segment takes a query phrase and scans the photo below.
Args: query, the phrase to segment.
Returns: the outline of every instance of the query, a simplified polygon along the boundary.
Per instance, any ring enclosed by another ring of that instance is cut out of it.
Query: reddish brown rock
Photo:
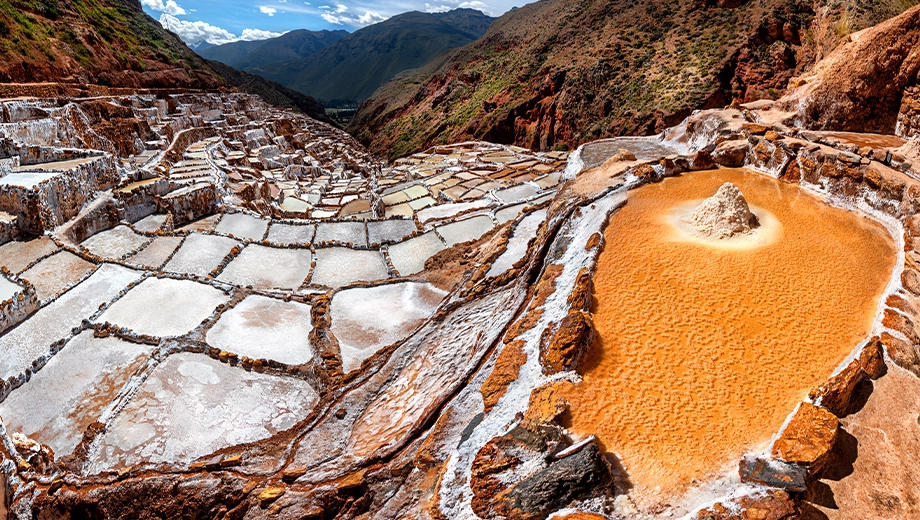
[[[544,368],[544,373],[548,374],[562,372],[568,370],[575,370],[585,355],[588,347],[594,335],[594,329],[590,314],[583,311],[573,310],[564,318],[549,344],[540,350],[540,358]]]
[[[772,450],[772,456],[787,462],[807,464],[811,470],[819,469],[833,448],[837,437],[838,423],[837,417],[829,411],[811,404],[803,402],[792,419],[774,444]]]
[[[895,364],[920,377],[920,350],[916,345],[900,339],[888,333],[883,333],[881,337],[881,341],[884,345],[889,356]]]
[[[820,405],[840,417],[844,417],[852,411],[854,394],[859,384],[866,379],[876,379],[884,372],[884,362],[880,343],[876,337],[863,350],[859,358],[855,359],[839,373],[808,394],[812,400],[820,399]]]
[[[771,490],[766,493],[742,497],[735,500],[727,507],[720,502],[712,507],[698,512],[693,516],[694,520],[791,520],[799,517],[799,512],[794,500],[787,492],[780,490]]]
[[[485,414],[489,412],[505,394],[509,384],[517,379],[521,366],[527,361],[527,356],[523,351],[524,341],[519,340],[506,344],[496,360],[494,368],[480,389],[483,398]]]
[[[747,140],[735,140],[724,142],[718,145],[713,152],[712,156],[715,163],[727,167],[742,167],[749,147]]]

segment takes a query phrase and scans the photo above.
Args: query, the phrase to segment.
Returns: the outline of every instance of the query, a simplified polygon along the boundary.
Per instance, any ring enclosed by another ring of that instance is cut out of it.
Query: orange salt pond
[[[599,338],[583,367],[583,383],[573,386],[566,397],[571,401],[570,430],[583,435],[596,433],[606,450],[618,455],[634,488],[632,494],[639,507],[649,508],[682,495],[695,481],[722,474],[747,451],[763,447],[809,390],[824,381],[872,329],[878,302],[888,283],[897,258],[896,244],[881,225],[855,212],[832,207],[798,187],[746,170],[716,170],[685,175],[631,191],[627,205],[611,218],[595,278],[595,323]],[[699,236],[682,224],[681,215],[715,193],[725,181],[737,185],[762,225],[753,234],[724,241]]]

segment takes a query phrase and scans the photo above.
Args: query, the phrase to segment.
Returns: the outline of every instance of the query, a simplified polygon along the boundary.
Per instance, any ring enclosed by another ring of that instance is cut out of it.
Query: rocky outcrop
[[[751,212],[746,200],[737,187],[730,183],[726,183],[710,198],[704,201],[687,217],[687,221],[693,225],[700,234],[719,239],[728,239],[741,234],[748,234],[759,226],[758,218]]]
[[[877,26],[852,35],[849,42],[840,47],[807,74],[791,82],[792,90],[776,103],[778,107],[794,112],[797,124],[811,128],[894,134],[901,111],[905,90],[917,84],[917,75],[920,70],[920,55],[916,52],[920,44],[920,7],[915,7],[902,14]],[[907,115],[902,116],[902,127],[911,128],[913,101],[908,93]]]

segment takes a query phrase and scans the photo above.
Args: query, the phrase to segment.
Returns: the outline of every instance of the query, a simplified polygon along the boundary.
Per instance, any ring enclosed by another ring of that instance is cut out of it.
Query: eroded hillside
[[[572,147],[598,137],[655,133],[680,121],[694,109],[728,105],[734,98],[743,101],[782,96],[790,78],[806,70],[850,32],[867,27],[909,7],[912,2],[821,2],[774,0],[763,2],[710,2],[679,0],[646,2],[548,1],[529,4],[498,19],[483,38],[423,71],[395,79],[376,92],[361,108],[348,130],[376,152],[392,158],[436,144],[476,138],[546,150],[564,146]]]

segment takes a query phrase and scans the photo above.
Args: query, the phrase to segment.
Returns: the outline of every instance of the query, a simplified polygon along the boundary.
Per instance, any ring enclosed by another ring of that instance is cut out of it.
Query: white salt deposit
[[[41,237],[27,242],[13,241],[0,246],[0,266],[6,266],[12,273],[20,273],[30,264],[39,258],[49,255],[59,249],[49,237]]]
[[[156,238],[146,247],[128,259],[127,263],[143,268],[147,268],[160,269],[182,242],[182,237],[163,236]]]
[[[22,278],[32,283],[35,288],[39,300],[44,302],[53,297],[68,287],[79,282],[96,268],[95,264],[89,262],[67,251],[60,251],[45,259],[21,274]]]
[[[149,278],[133,288],[124,296],[107,309],[96,321],[100,323],[108,322],[120,327],[124,327],[139,334],[145,334],[156,337],[168,337],[184,335],[195,328],[211,315],[217,306],[228,301],[229,297],[223,292],[209,285],[183,280]]]
[[[432,231],[400,243],[389,246],[389,256],[392,263],[401,276],[408,276],[423,271],[428,258],[447,248],[439,237]]]
[[[128,255],[135,253],[150,243],[151,239],[138,234],[128,227],[124,225],[120,225],[112,229],[98,233],[83,241],[81,245],[87,249],[91,253],[102,258],[113,259],[120,259]]]
[[[71,334],[71,329],[80,325],[83,319],[88,319],[97,311],[100,305],[112,299],[130,283],[139,280],[142,273],[118,266],[104,263],[93,275],[35,314],[27,321],[0,337],[0,380],[21,373],[30,366],[33,360],[48,352],[50,345],[58,340],[68,338]]]
[[[527,183],[500,190],[495,191],[494,194],[503,204],[511,203],[529,198],[535,195],[541,191],[537,186]]]
[[[687,217],[687,221],[695,226],[697,231],[705,236],[720,239],[728,239],[740,234],[747,234],[754,230],[759,224],[757,217],[752,213],[746,200],[737,187],[730,183],[725,183],[719,189],[715,195],[705,200]]]
[[[0,414],[10,432],[19,432],[51,447],[58,457],[70,454],[80,441],[87,426],[98,420],[129,379],[148,359],[152,346],[126,342],[113,337],[100,339],[94,338],[92,331],[85,331],[73,339],[21,388],[14,390],[0,406]]]
[[[23,291],[25,289],[18,284],[11,281],[4,276],[0,275],[0,302],[12,299],[17,294]]]
[[[318,400],[317,392],[304,380],[250,372],[222,363],[201,354],[181,353],[171,356],[156,368],[131,401],[113,421],[91,457],[90,473],[149,463],[187,464],[223,448],[264,439],[292,427],[307,415]]]
[[[361,363],[382,348],[406,337],[432,315],[447,293],[430,284],[413,282],[404,282],[368,288],[348,289],[335,294],[331,303],[331,330],[339,341],[344,373],[360,368]]]
[[[373,244],[380,244],[397,242],[418,230],[413,220],[391,219],[390,220],[374,221],[367,222],[369,243]]]
[[[487,216],[482,215],[455,222],[442,226],[436,228],[437,232],[442,237],[449,247],[468,241],[477,239],[494,227],[492,220]]]
[[[315,227],[313,224],[303,225],[295,225],[289,224],[273,223],[269,229],[267,240],[273,243],[281,245],[287,245],[296,244],[306,246],[310,244],[313,238],[315,231]]]
[[[264,219],[257,218],[244,213],[236,213],[232,214],[224,214],[214,231],[225,234],[231,234],[236,238],[256,240],[262,240],[269,225],[269,221]]]
[[[137,230],[148,232],[153,232],[160,229],[167,219],[167,215],[159,214],[152,214],[135,223],[134,226]]]
[[[526,255],[529,243],[535,236],[541,224],[545,221],[547,214],[546,210],[540,210],[527,215],[517,226],[508,242],[506,249],[493,264],[487,274],[487,276],[497,276],[505,272]]]
[[[206,278],[223,260],[238,243],[233,239],[226,237],[193,233],[188,235],[180,248],[163,270],[183,274],[191,274]]]
[[[340,243],[361,246],[367,246],[367,239],[365,230],[365,226],[363,222],[321,222],[317,226],[315,241],[317,243],[336,241]]]
[[[379,251],[369,251],[357,250],[341,247],[316,249],[316,265],[310,283],[335,288],[359,281],[373,281],[387,278],[389,275],[383,257]]]
[[[310,305],[297,302],[288,302],[259,295],[250,295],[235,307],[225,312],[206,336],[208,344],[219,349],[255,359],[268,359],[291,365],[299,365],[309,362],[314,354],[309,342],[309,334],[312,330]]]
[[[310,249],[281,249],[252,244],[244,249],[237,257],[232,260],[219,276],[219,280],[239,286],[252,286],[259,289],[267,290],[271,289],[292,290],[301,286],[309,275],[311,269],[312,255]]]

